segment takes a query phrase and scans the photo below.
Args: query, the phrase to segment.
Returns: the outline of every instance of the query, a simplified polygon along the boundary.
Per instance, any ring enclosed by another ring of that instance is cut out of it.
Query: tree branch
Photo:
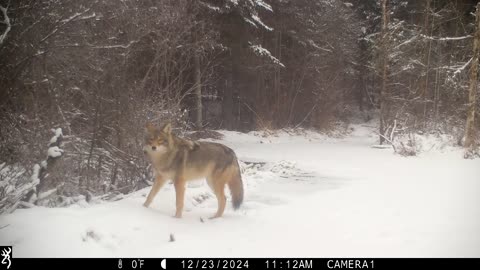
[[[0,6],[0,10],[2,13],[4,18],[3,21],[0,22],[1,23],[6,25],[6,28],[3,34],[0,35],[0,46],[2,45],[7,36],[7,35],[11,29],[11,24],[10,19],[8,16],[7,11],[8,11],[6,7]]]
[[[79,13],[76,13],[70,17],[65,19],[61,21],[61,24],[54,29],[46,36],[42,39],[40,41],[41,44],[43,42],[55,34],[59,29],[72,21],[78,17],[86,13],[91,9],[89,8]]]

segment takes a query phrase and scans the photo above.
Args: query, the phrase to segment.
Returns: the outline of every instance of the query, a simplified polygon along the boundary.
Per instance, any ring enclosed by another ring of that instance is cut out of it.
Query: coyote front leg
[[[164,184],[166,182],[164,178],[159,175],[157,175],[152,187],[150,191],[144,204],[142,204],[146,207],[149,207],[152,202],[154,198],[157,194],[158,192]]]

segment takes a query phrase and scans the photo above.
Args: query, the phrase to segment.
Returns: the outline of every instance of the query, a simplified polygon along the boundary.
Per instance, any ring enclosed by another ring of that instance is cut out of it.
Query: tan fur
[[[224,145],[216,143],[192,141],[177,137],[172,132],[171,125],[168,124],[159,129],[150,124],[147,124],[144,150],[151,162],[155,175],[155,180],[151,190],[144,204],[145,208],[149,206],[158,192],[167,180],[171,179],[173,181],[176,193],[176,212],[175,217],[181,218],[183,210],[186,182],[192,180],[206,178],[209,186],[212,190],[216,197],[218,202],[218,210],[212,218],[217,218],[222,216],[226,206],[225,185],[228,185],[232,195],[232,201],[235,209],[239,207],[243,200],[243,185],[237,159],[235,153],[231,149]]]

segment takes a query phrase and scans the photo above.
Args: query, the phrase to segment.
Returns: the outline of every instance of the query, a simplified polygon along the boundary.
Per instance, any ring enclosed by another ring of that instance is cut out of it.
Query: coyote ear
[[[150,133],[154,133],[153,132],[155,128],[150,122],[147,122],[145,127],[145,131]]]
[[[171,134],[172,129],[171,124],[172,123],[167,123],[163,128],[163,132],[167,134]]]

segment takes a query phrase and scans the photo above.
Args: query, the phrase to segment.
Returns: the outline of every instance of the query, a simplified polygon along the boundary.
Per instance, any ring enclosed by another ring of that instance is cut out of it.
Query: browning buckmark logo
[[[0,248],[1,252],[2,260],[1,259],[2,269],[6,269],[4,267],[7,269],[10,269],[11,265],[12,251],[12,247],[10,246],[1,246]]]

